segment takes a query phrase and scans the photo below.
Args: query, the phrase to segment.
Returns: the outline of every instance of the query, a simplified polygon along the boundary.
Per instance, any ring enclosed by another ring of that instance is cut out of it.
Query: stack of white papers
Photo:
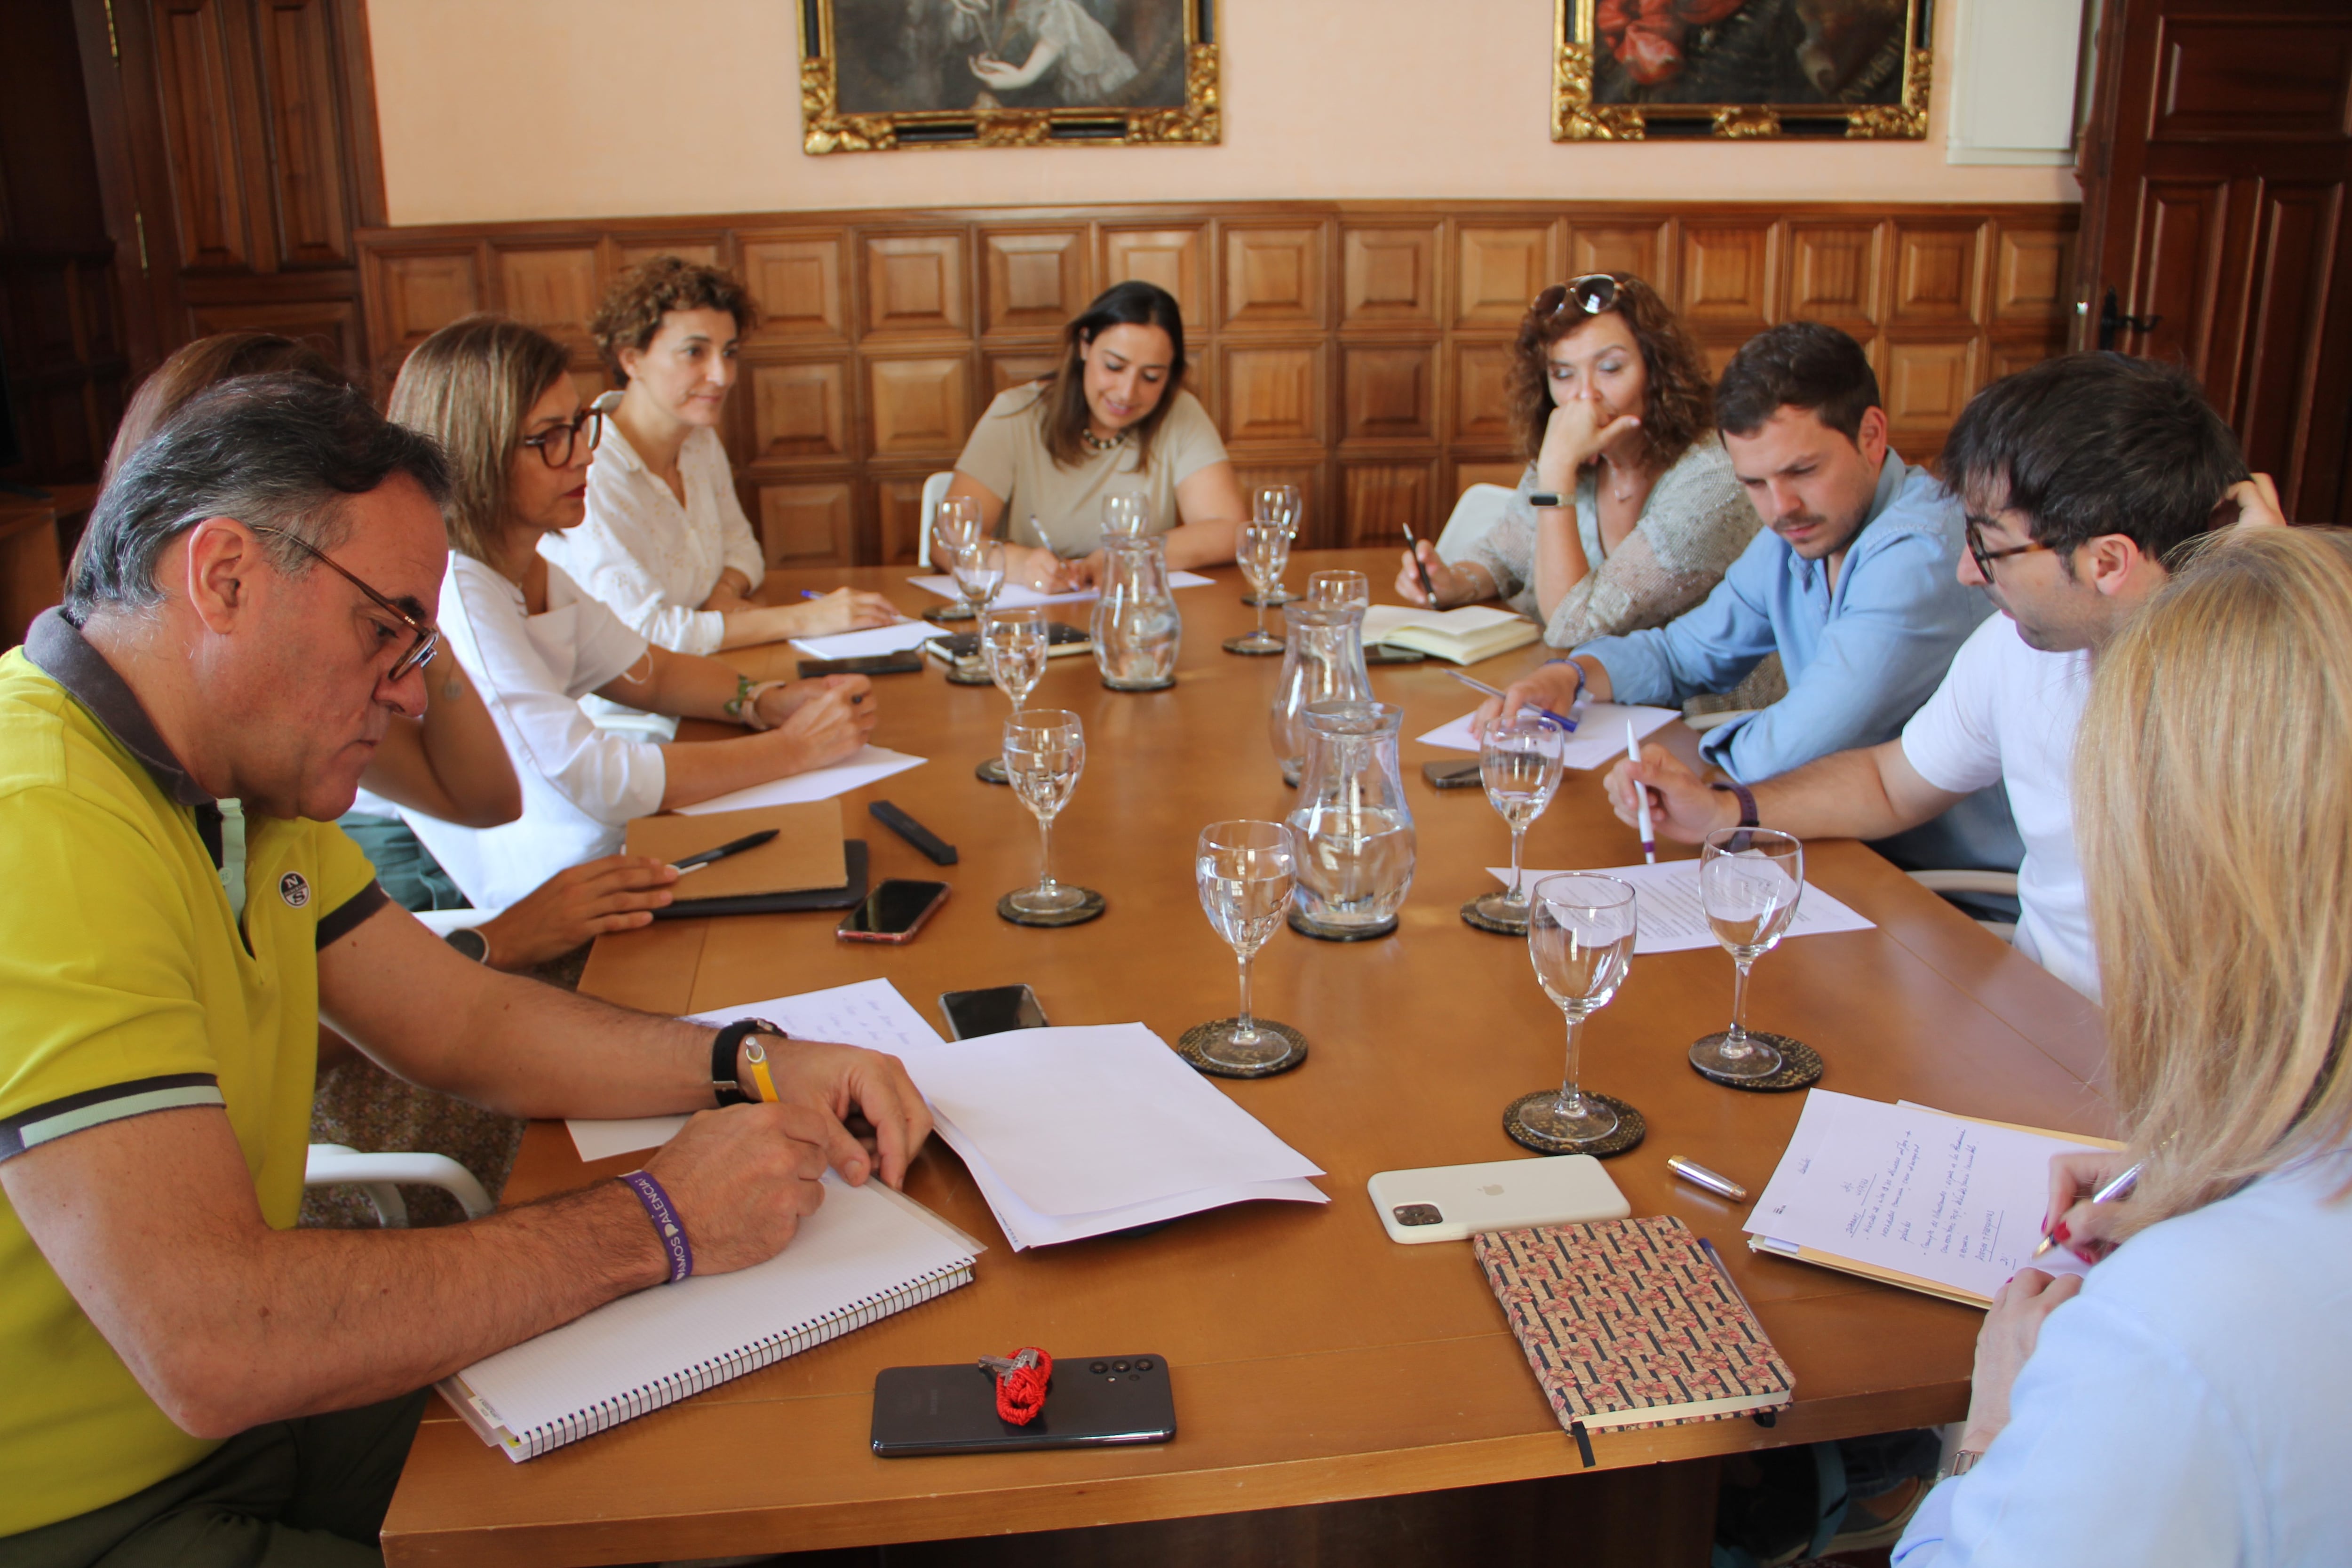
[[[677,809],[683,815],[702,815],[831,798],[921,764],[926,759],[867,744],[845,762],[753,785]]]
[[[749,1016],[765,1017],[794,1035],[882,1048],[899,1056],[929,1105],[940,1136],[962,1157],[1015,1250],[1102,1235],[1238,1202],[1265,1199],[1323,1203],[1328,1198],[1307,1179],[1324,1173],[1188,1067],[1141,1024],[1021,1030],[955,1043],[945,1042],[886,980],[698,1014],[696,1022],[720,1024]],[[684,1116],[625,1121],[572,1121],[572,1133],[584,1161],[660,1145],[684,1126]]]
[[[1626,726],[1630,721],[1636,738],[1645,736],[1681,716],[1676,710],[1654,707],[1596,702],[1589,704],[1578,719],[1578,729],[1567,738],[1563,751],[1564,765],[1583,770],[1603,768],[1626,757]],[[1482,749],[1478,738],[1471,731],[1475,710],[1416,738],[1421,743],[1445,749],[1476,752]]]
[[[902,620],[887,626],[818,637],[793,639],[791,646],[814,658],[839,659],[883,656],[897,652],[919,648],[927,639],[940,635],[939,627],[923,620]]]
[[[1004,583],[993,602],[992,608],[1014,608],[1088,602],[1100,598],[1099,590],[1091,588],[1069,593],[1045,594],[1013,583]],[[950,601],[962,597],[951,576],[943,574],[912,576],[907,582]],[[1214,578],[1176,568],[1168,574],[1171,588],[1184,588],[1213,584]]]
[[[1636,889],[1637,927],[1636,955],[1715,947],[1717,943],[1701,902],[1698,859],[1681,859],[1598,869],[1598,873],[1627,881]],[[1783,938],[1874,929],[1874,922],[1813,885],[1805,886]],[[1538,880],[1561,870],[1525,869],[1524,884],[1530,892]],[[1511,876],[1509,867],[1489,867],[1490,873],[1507,886]]]

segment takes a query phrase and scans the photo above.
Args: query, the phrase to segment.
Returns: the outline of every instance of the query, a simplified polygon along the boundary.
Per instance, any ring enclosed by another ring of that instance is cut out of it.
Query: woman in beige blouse
[[[1249,517],[1237,479],[1211,417],[1183,384],[1186,366],[1181,317],[1175,299],[1152,284],[1129,280],[1104,292],[1064,331],[1063,363],[1050,376],[1009,389],[992,401],[958,460],[950,495],[978,500],[985,530],[1008,539],[1007,579],[1054,593],[1093,585],[1098,570],[1103,500],[1113,494],[1144,498],[1150,532],[1165,534],[1168,564],[1182,568],[1233,561],[1236,525]]]
[[[1441,607],[1499,598],[1542,623],[1546,643],[1561,647],[1664,623],[1702,600],[1762,524],[1738,485],[1713,424],[1711,379],[1698,348],[1654,289],[1631,275],[1600,273],[1552,286],[1537,298],[1520,327],[1508,375],[1512,423],[1530,463],[1504,516],[1464,561],[1448,566],[1424,541],[1419,550]],[[1398,594],[1417,605],[1429,603],[1409,553],[1395,583]]]

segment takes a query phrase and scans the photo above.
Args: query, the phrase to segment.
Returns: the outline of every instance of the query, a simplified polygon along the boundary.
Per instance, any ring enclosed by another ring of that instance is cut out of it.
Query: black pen
[[[754,833],[713,848],[683,858],[673,863],[672,868],[683,875],[719,860],[760,847],[777,837],[780,830],[772,828]]]
[[[1430,575],[1418,552],[1418,542],[1415,538],[1409,523],[1402,524],[1411,554],[1430,608],[1436,608],[1436,597]]]

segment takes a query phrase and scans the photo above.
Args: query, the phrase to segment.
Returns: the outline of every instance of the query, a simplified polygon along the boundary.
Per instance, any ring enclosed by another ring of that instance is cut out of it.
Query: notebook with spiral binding
[[[1473,1238],[1475,1254],[1553,1411],[1592,1463],[1585,1430],[1667,1426],[1782,1408],[1792,1403],[1793,1376],[1731,1282],[1679,1218],[1654,1215],[1479,1234]]]
[[[467,1367],[436,1385],[457,1412],[488,1444],[518,1463],[761,1368],[971,1282],[980,1244],[877,1180],[852,1188],[828,1173],[824,1203],[801,1225],[790,1247],[764,1264],[729,1274],[705,1275],[637,1292]]]

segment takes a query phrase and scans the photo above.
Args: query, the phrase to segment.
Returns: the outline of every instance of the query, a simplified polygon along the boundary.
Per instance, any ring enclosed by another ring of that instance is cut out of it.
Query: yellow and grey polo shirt
[[[290,1229],[299,1215],[317,1054],[317,953],[387,902],[361,851],[332,824],[255,818],[246,823],[242,919],[223,887],[222,812],[173,756],[127,684],[58,610],[37,620],[24,647],[0,660],[0,1161],[104,1123],[174,1107],[217,1106],[226,1114],[270,1226]],[[148,1396],[73,1300],[0,1194],[0,1531],[3,1537],[112,1503],[195,1463],[217,1445],[180,1431]],[[168,1207],[175,1194],[159,1191],[139,1195]]]

